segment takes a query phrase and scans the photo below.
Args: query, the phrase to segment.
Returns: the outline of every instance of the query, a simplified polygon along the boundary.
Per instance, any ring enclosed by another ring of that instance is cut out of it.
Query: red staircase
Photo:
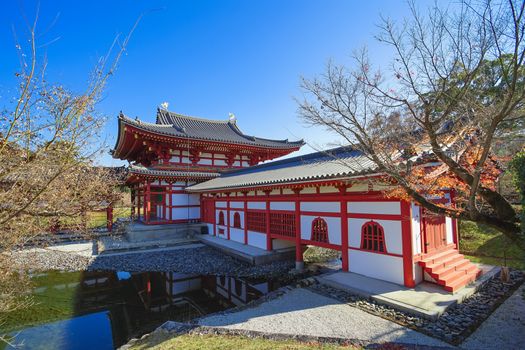
[[[467,259],[454,248],[450,247],[442,250],[424,255],[418,263],[437,283],[443,286],[446,291],[455,292],[470,283],[476,280],[481,274],[481,270]]]

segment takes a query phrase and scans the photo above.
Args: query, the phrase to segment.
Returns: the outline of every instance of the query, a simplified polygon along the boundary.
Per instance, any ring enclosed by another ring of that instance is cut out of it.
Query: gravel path
[[[523,349],[525,346],[525,283],[495,311],[461,346],[461,348],[468,349]]]
[[[50,270],[77,271],[86,270],[90,263],[90,258],[82,255],[69,252],[65,252],[40,248],[35,248],[11,253],[11,260],[14,265],[33,270]]]
[[[451,347],[445,343],[392,322],[370,314],[330,298],[312,292],[302,288],[298,288],[291,291],[281,297],[238,312],[214,315],[200,319],[198,325],[221,327],[231,329],[255,331],[282,334],[294,334],[312,336],[330,337],[369,341],[375,343],[391,342],[417,344],[421,345]]]

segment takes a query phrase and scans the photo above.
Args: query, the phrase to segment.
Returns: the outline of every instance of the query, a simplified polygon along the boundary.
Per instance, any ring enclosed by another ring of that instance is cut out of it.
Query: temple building
[[[236,242],[240,247],[251,246],[266,250],[294,249],[297,268],[302,268],[304,248],[308,245],[328,248],[341,252],[342,270],[411,287],[423,281],[428,281],[441,285],[445,290],[453,292],[473,281],[480,275],[480,269],[458,253],[458,232],[456,220],[447,217],[431,215],[414,202],[387,197],[384,192],[393,186],[360,150],[345,147],[259,164],[288,154],[299,149],[303,145],[303,141],[271,140],[244,135],[237,126],[235,118],[231,117],[228,121],[215,121],[184,116],[163,110],[158,110],[156,124],[133,120],[121,115],[119,119],[119,135],[113,156],[132,162],[128,179],[133,195],[135,217],[146,224],[189,222],[200,222],[207,227],[207,233],[218,238]],[[454,191],[444,189],[444,196],[435,200],[444,203],[453,203]]]
[[[130,161],[131,165],[126,183],[130,186],[132,193],[132,215],[145,224],[162,224],[199,222],[201,213],[199,195],[186,192],[186,187],[200,182],[218,177],[222,171],[245,168],[262,162],[286,155],[297,150],[303,145],[302,141],[291,142],[287,140],[272,140],[246,135],[236,126],[236,119],[232,114],[227,121],[210,120],[186,116],[164,110],[158,109],[155,124],[129,118],[121,113],[118,120],[119,129],[117,142],[112,154],[114,158]]]

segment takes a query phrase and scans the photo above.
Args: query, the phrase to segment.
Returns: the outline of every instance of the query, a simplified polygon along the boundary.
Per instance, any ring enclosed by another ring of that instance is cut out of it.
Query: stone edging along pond
[[[458,345],[462,342],[506,300],[525,280],[525,273],[514,269],[511,273],[511,280],[508,284],[500,281],[499,274],[487,282],[475,293],[460,304],[455,305],[448,310],[437,320],[433,321],[418,317],[354,294],[319,283],[314,277],[309,277],[273,291],[262,297],[247,304],[216,313],[217,314],[226,314],[233,313],[257,306],[263,303],[281,296],[296,288],[306,288],[311,291],[340,301],[369,313],[383,318],[454,345]],[[198,325],[199,319],[195,319],[190,323],[167,322],[155,331],[168,332],[174,336],[181,334],[197,334],[237,335],[277,340],[293,340],[304,342],[333,343],[343,345],[353,345],[357,347],[376,348],[382,348],[387,344],[376,344],[356,339],[342,339],[338,338],[275,334],[256,331],[236,330]],[[406,349],[440,349],[435,347],[424,347],[401,343],[390,344]],[[122,348],[128,348],[139,340],[135,339]],[[149,336],[145,335],[141,339]]]
[[[471,334],[525,281],[525,273],[518,270],[511,270],[510,275],[511,279],[509,283],[505,283],[500,280],[499,273],[493,278],[489,280],[475,293],[461,303],[451,307],[440,317],[434,321],[424,319],[379,303],[373,300],[322,284],[311,285],[308,289],[312,291],[346,303],[349,305],[415,330],[422,333],[444,341],[457,346]]]
[[[377,349],[436,350],[449,349],[443,347],[429,346],[406,343],[377,343],[355,339],[345,339],[333,337],[326,337],[263,332],[259,331],[232,329],[217,327],[203,326],[169,321],[154,331],[154,332],[144,336],[140,339],[134,339],[127,344],[121,347],[120,350],[125,350],[132,349],[134,345],[145,340],[154,333],[166,333],[170,338],[186,334],[195,336],[204,335],[235,336],[240,336],[250,338],[259,338],[278,341],[284,341],[291,340],[303,343],[318,344],[331,344],[345,346],[352,346],[358,348]]]

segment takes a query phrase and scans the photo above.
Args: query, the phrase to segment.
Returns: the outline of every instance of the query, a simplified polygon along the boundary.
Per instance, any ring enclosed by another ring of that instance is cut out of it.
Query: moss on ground
[[[255,350],[307,350],[318,349],[323,350],[358,349],[353,346],[311,342],[308,343],[291,340],[272,340],[260,338],[252,338],[233,335],[187,334],[174,337],[170,334],[165,332],[156,332],[133,345],[130,349],[135,350],[152,349],[159,350],[178,349],[191,350],[232,349]]]
[[[77,286],[81,276],[81,272],[66,272],[50,271],[45,274],[39,275],[32,278],[35,288],[32,294],[33,298],[32,304],[26,308],[22,308],[0,316],[5,322],[1,325],[2,332],[9,332],[14,330],[68,318],[74,316],[74,304]]]
[[[505,265],[505,256],[506,258],[506,266],[515,268],[525,270],[525,253],[516,246],[511,243],[504,234],[492,228],[485,225],[468,221],[461,221],[459,225],[460,239],[460,251],[473,261],[493,265]]]

